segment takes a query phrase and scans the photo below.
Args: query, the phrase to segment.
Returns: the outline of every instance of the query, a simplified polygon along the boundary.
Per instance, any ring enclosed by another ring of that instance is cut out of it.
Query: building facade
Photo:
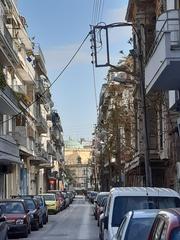
[[[87,190],[92,188],[91,177],[92,173],[91,164],[91,147],[90,143],[83,142],[81,143],[77,141],[70,139],[67,141],[65,141],[65,161],[66,171],[65,173],[70,175],[72,179],[68,179],[68,182],[66,182],[66,188],[73,189],[79,191]]]
[[[20,15],[15,1],[11,0],[5,0],[0,2],[0,90],[0,180],[0,198],[4,198],[14,194],[36,194],[45,191],[49,188],[48,179],[48,175],[52,170],[55,162],[60,163],[64,161],[63,152],[62,126],[59,130],[60,137],[56,140],[52,139],[52,130],[53,123],[52,119],[49,120],[48,116],[52,115],[53,109],[53,104],[50,92],[50,82],[47,76],[44,57],[40,46],[35,44],[30,38],[27,32],[27,26],[26,19]]]

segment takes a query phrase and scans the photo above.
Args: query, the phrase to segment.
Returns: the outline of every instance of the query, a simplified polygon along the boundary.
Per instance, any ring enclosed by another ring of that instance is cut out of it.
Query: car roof
[[[11,199],[1,199],[0,202],[24,202],[24,199],[20,198],[15,198]]]
[[[108,195],[110,193],[108,192],[102,192],[98,193],[98,195]]]
[[[179,193],[169,188],[163,188],[141,187],[120,187],[116,188],[112,188],[110,191],[111,194],[117,196],[152,196],[173,197],[180,197]]]
[[[159,210],[160,209],[144,209],[140,210],[135,210],[131,211],[133,215],[132,217],[133,219],[144,218],[150,218],[154,217],[158,214]]]
[[[47,195],[56,195],[56,193],[42,193],[41,195],[40,193],[40,197],[42,194],[42,196]]]

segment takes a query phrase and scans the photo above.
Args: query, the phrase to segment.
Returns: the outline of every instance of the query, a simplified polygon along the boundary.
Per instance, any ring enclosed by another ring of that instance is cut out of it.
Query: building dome
[[[65,148],[70,149],[83,149],[83,145],[79,142],[76,140],[70,139],[66,141],[65,142]]]

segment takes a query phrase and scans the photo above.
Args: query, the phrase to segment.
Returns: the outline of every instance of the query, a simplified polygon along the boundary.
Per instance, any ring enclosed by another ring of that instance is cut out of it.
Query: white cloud
[[[58,66],[58,68],[63,68],[69,61],[72,57],[79,46],[78,44],[68,44],[70,45],[61,46],[57,46],[51,49],[45,50],[44,52],[46,60],[46,63],[50,71],[51,70],[56,70]],[[74,59],[72,63],[73,64],[85,64],[90,63],[91,59],[90,52],[87,51],[87,49],[83,49],[82,47]]]

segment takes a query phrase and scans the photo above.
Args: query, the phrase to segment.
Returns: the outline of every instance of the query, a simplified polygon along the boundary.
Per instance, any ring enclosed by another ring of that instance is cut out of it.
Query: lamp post
[[[133,29],[137,37],[138,41],[138,54],[137,52],[138,57],[140,74],[140,82],[139,80],[140,88],[140,92],[142,104],[142,109],[143,109],[142,113],[143,117],[143,127],[144,145],[145,151],[144,155],[145,171],[145,183],[146,187],[151,186],[152,186],[152,179],[150,163],[149,156],[149,141],[148,136],[147,115],[146,103],[145,92],[145,77],[144,70],[142,44],[142,40],[141,31],[137,31],[137,30],[133,24],[124,22],[117,22],[119,23],[114,23],[107,25],[98,25],[93,27],[93,32],[92,30],[94,44],[94,48],[95,66],[98,67],[105,67],[109,66],[116,70],[116,72],[120,71],[124,72],[123,71],[120,67],[111,65],[110,61],[109,52],[108,30],[110,28],[131,26]],[[105,30],[106,36],[106,41],[107,47],[106,45],[107,53],[107,61],[105,64],[101,64],[99,65],[97,61],[97,56],[98,52],[96,46],[96,33],[97,29],[98,31]],[[134,73],[127,72],[130,74],[134,76]]]

